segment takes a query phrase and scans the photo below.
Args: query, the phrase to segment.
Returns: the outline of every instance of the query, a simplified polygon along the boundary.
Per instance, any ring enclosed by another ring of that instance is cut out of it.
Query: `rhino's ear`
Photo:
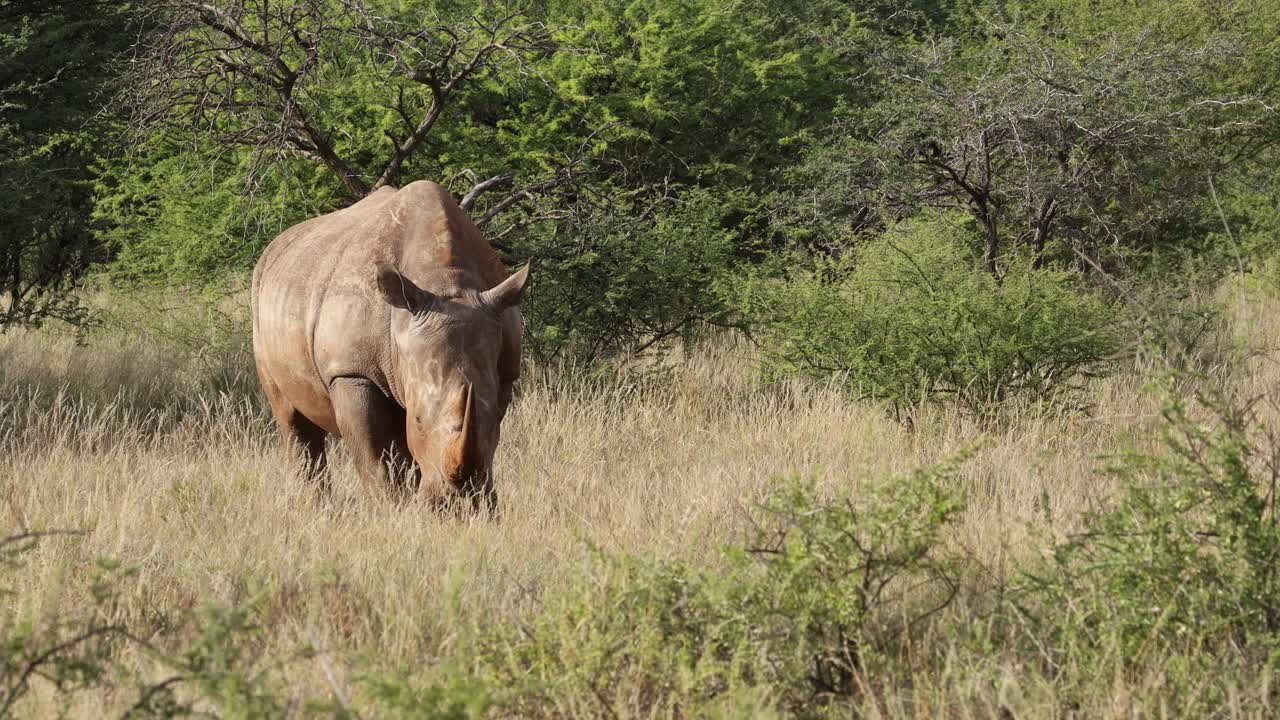
[[[511,307],[518,305],[521,299],[529,277],[530,263],[495,287],[481,293],[481,302],[495,312],[500,313]]]
[[[378,288],[386,301],[393,306],[416,313],[428,310],[434,301],[431,293],[418,287],[411,281],[403,276],[393,265],[383,262],[377,262],[375,268]]]

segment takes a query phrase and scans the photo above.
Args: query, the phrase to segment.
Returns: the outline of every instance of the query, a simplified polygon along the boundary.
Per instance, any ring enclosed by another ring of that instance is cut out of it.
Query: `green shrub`
[[[1280,488],[1280,447],[1257,416],[1224,397],[1199,395],[1193,405],[1179,398],[1169,400],[1164,412],[1163,453],[1127,456],[1114,470],[1125,483],[1113,507],[1088,517],[1084,531],[1056,548],[1051,561],[1037,573],[1029,573],[1020,584],[1019,612],[1033,620],[1054,648],[1092,651],[1111,646],[1129,663],[1139,664],[1187,649],[1202,662],[1218,662],[1239,650],[1280,661],[1280,526],[1276,514],[1277,492]]]
[[[337,208],[339,201],[330,185],[296,161],[281,163],[279,175],[260,176],[252,189],[245,188],[255,161],[253,153],[224,147],[194,146],[180,138],[157,134],[136,146],[128,161],[107,163],[98,184],[94,220],[102,226],[100,238],[111,260],[97,268],[103,278],[121,289],[156,288],[201,288],[210,283],[218,285],[249,272],[261,250],[272,238],[293,224]]]
[[[1244,277],[1244,283],[1246,288],[1259,291],[1269,298],[1280,298],[1280,254],[1274,254],[1255,261]]]
[[[214,717],[240,718],[285,717],[290,703],[275,692],[275,674],[291,663],[309,656],[305,653],[275,658],[263,657],[262,628],[255,620],[261,609],[254,603],[227,606],[210,604],[171,623],[160,616],[154,625],[125,621],[119,601],[133,570],[110,560],[98,559],[88,591],[88,601],[35,614],[7,605],[0,609],[0,717],[25,716],[34,682],[48,687],[47,701],[66,713],[82,692],[108,690],[129,704],[123,718],[187,717],[212,711]],[[30,553],[38,543],[54,536],[79,536],[77,531],[22,531],[0,539],[0,594],[12,594],[11,586],[32,571]],[[126,647],[140,651],[167,671],[158,679],[139,676],[119,660]],[[329,701],[307,703],[309,710],[341,716]]]
[[[587,363],[638,353],[665,340],[687,340],[708,321],[715,321],[727,314],[727,307],[717,285],[735,264],[732,214],[742,198],[720,196],[703,190],[688,190],[681,199],[630,200],[629,210],[581,211],[570,231],[547,227],[547,235],[522,239],[520,250],[537,258],[536,289],[521,306],[526,318],[526,337],[531,354],[544,361],[563,356]]]
[[[128,640],[128,629],[112,620],[116,599],[115,584],[124,573],[115,564],[99,563],[90,589],[94,603],[82,610],[70,613],[45,613],[39,616],[22,612],[7,605],[0,614],[0,717],[9,717],[19,709],[33,682],[39,680],[51,683],[56,699],[66,703],[76,693],[110,684],[111,658],[119,645]],[[0,594],[12,594],[11,582],[27,568],[27,555],[39,541],[51,536],[80,534],[61,531],[24,531],[0,538],[0,571],[5,575]]]
[[[406,673],[371,674],[361,679],[379,711],[377,717],[431,718],[435,720],[467,720],[486,717],[487,710],[493,705],[493,691],[482,682],[467,675],[459,669],[457,663],[446,662],[444,668],[438,668],[433,682],[420,683]]]
[[[746,281],[743,309],[761,323],[765,371],[772,377],[799,375],[836,383],[857,396],[887,400],[896,410],[924,399],[948,399],[975,415],[984,415],[1004,400],[1019,394],[1046,400],[1076,388],[1081,378],[1108,372],[1119,344],[1112,310],[1098,299],[1076,289],[1073,276],[1068,272],[1032,268],[1029,262],[1014,261],[1000,281],[981,269],[971,250],[971,236],[957,219],[903,223],[868,244],[849,260],[819,262],[814,270],[790,274],[783,282],[757,278]]]
[[[964,509],[960,494],[948,481],[963,456],[936,468],[859,487],[856,496],[823,501],[810,485],[792,485],[764,503],[753,537],[742,550],[730,550],[728,555],[740,578],[732,591],[733,606],[748,632],[767,645],[772,656],[765,664],[779,668],[790,662],[782,698],[793,711],[833,696],[852,696],[869,675],[886,670],[886,660],[910,625],[949,604],[957,594],[956,561],[939,548],[941,531]]]
[[[956,589],[953,561],[939,550],[939,533],[963,506],[948,480],[955,465],[867,485],[856,497],[823,499],[810,484],[792,483],[761,506],[754,531],[743,548],[726,550],[712,566],[597,555],[593,568],[568,587],[551,595],[535,618],[517,631],[502,629],[481,643],[478,671],[499,694],[498,704],[518,716],[733,716],[770,708],[804,716],[855,695],[866,674],[884,669],[880,660],[913,621],[949,603]]]

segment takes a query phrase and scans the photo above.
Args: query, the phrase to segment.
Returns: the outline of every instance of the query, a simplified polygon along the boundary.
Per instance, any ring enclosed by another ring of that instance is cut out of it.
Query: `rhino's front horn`
[[[467,383],[461,402],[464,406],[462,427],[456,439],[451,443],[446,452],[445,463],[450,481],[457,486],[468,481],[481,470],[483,459],[473,420],[475,402],[472,383]]]

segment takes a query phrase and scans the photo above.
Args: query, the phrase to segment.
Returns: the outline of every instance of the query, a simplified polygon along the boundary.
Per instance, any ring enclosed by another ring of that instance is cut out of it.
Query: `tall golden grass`
[[[587,547],[713,562],[710,550],[741,537],[746,510],[782,480],[799,474],[832,489],[934,463],[966,447],[978,448],[961,472],[969,508],[949,539],[998,578],[1007,566],[1038,551],[1032,535],[1068,533],[1083,512],[1105,505],[1111,485],[1098,470],[1100,459],[1126,449],[1153,448],[1159,402],[1141,389],[1148,378],[1137,372],[1089,382],[1081,409],[1024,404],[996,423],[980,423],[945,408],[921,406],[905,424],[873,404],[853,402],[815,384],[760,384],[749,345],[726,337],[675,361],[667,372],[605,381],[563,369],[529,367],[504,428],[496,469],[501,517],[447,517],[414,503],[399,503],[361,487],[338,442],[331,497],[323,500],[282,458],[277,434],[260,399],[243,342],[196,353],[137,329],[116,328],[81,341],[57,332],[12,331],[0,336],[0,491],[6,528],[82,528],[83,536],[48,539],[37,546],[17,592],[0,600],[36,617],[86,602],[96,557],[111,557],[137,569],[117,612],[127,621],[170,617],[208,601],[233,603],[257,596],[269,617],[263,655],[284,655],[311,644],[323,649],[322,659],[292,666],[282,692],[299,699],[351,688],[350,667],[426,667],[449,655],[463,628],[517,620],[533,610],[539,594],[583,568]],[[1271,350],[1280,336],[1275,303],[1250,297],[1234,303],[1234,333],[1256,351],[1238,378],[1247,392],[1275,388],[1280,378]],[[1018,708],[1053,694],[1016,667],[1005,667],[990,688],[954,688]],[[1150,678],[1118,679],[1115,688],[1099,688],[1099,709],[1124,717]],[[91,718],[128,703],[127,693],[100,692],[79,699],[71,714]],[[931,715],[929,702],[876,705],[883,715]],[[123,661],[142,675],[159,672],[147,656],[133,649]],[[27,710],[36,716],[55,712],[54,698],[39,691]],[[982,702],[946,715],[983,717]],[[948,685],[940,680],[935,700],[945,700]]]

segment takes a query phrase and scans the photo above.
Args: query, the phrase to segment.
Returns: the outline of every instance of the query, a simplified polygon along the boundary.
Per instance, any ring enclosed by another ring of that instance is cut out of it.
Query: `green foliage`
[[[442,720],[469,720],[483,718],[494,704],[494,690],[478,680],[467,675],[457,668],[456,663],[450,663],[441,668],[435,668],[434,674],[438,679],[423,686],[405,673],[372,674],[362,679],[380,713],[379,717],[430,718]]]
[[[0,331],[10,324],[37,324],[50,317],[79,323],[85,316],[71,291],[75,283],[102,254],[91,216],[94,201],[95,162],[107,151],[118,120],[101,106],[116,80],[117,55],[127,46],[129,35],[125,30],[125,2],[72,3],[55,0],[4,0],[0,2],[0,194],[5,199],[0,205]]]
[[[1124,484],[1114,506],[1089,517],[1083,532],[1056,548],[1052,560],[1039,572],[1025,576],[1019,611],[1034,619],[1054,647],[1088,653],[1113,643],[1126,662],[1138,664],[1174,651],[1205,650],[1204,661],[1238,651],[1280,661],[1280,534],[1276,506],[1280,478],[1279,445],[1255,413],[1227,396],[1197,394],[1194,404],[1172,395],[1164,409],[1163,453],[1126,457],[1113,471]]]
[[[29,692],[33,681],[48,682],[61,697],[93,688],[109,685],[111,681],[108,673],[115,649],[128,638],[126,629],[112,620],[117,582],[126,572],[114,564],[100,562],[92,581],[91,593],[95,603],[84,611],[65,614],[54,613],[41,615],[27,614],[8,605],[0,616],[0,717],[10,716]],[[49,537],[77,533],[28,531],[14,534],[0,540],[0,572],[4,572],[6,587],[11,581],[10,574],[23,571],[27,555],[38,541]],[[15,594],[11,586],[0,590],[5,595]]]
[[[627,353],[634,353],[669,338],[689,339],[708,322],[720,322],[729,313],[720,287],[735,266],[737,249],[734,215],[748,199],[692,189],[678,197],[664,197],[645,206],[636,198],[627,203],[627,211],[595,214],[583,218],[571,233],[547,227],[549,237],[534,236],[527,247],[538,266],[537,292],[531,292],[523,307],[530,350],[541,359],[567,355],[587,362]]]
[[[818,698],[855,694],[865,675],[879,672],[886,653],[916,622],[947,606],[957,594],[958,561],[940,548],[942,531],[964,510],[963,498],[950,480],[966,455],[961,455],[942,465],[899,478],[877,479],[860,487],[855,497],[824,501],[812,486],[792,485],[764,503],[754,537],[742,550],[729,552],[744,581],[734,588],[734,603],[749,632],[775,645],[776,666],[790,659],[793,688],[783,697],[794,710]]]
[[[279,717],[285,714],[285,703],[269,689],[265,681],[267,673],[274,669],[279,660],[273,658],[264,663],[252,650],[262,629],[254,622],[255,610],[252,605],[231,607],[205,606],[197,618],[198,636],[180,655],[170,658],[168,664],[188,679],[196,693],[219,707],[224,717],[237,718]]]
[[[566,46],[594,48],[595,54],[563,54],[550,69],[566,107],[548,106],[563,119],[555,125],[572,133],[571,113],[586,119],[585,130],[616,122],[600,160],[626,167],[629,178],[618,178],[625,183],[659,183],[665,180],[755,188],[790,154],[786,147],[808,128],[827,119],[837,99],[848,90],[830,81],[843,73],[836,51],[824,43],[806,42],[805,32],[818,28],[854,29],[862,15],[830,2],[763,3],[756,0],[702,0],[662,3],[617,0],[589,5],[570,0],[554,5],[554,17],[571,18],[562,36]],[[511,122],[507,127],[527,134],[533,122]]]
[[[743,549],[726,549],[719,572],[684,563],[598,556],[594,569],[568,588],[545,599],[542,610],[519,635],[499,633],[483,642],[478,671],[505,692],[498,705],[520,715],[555,713],[617,716],[630,714],[700,716],[765,705],[803,716],[855,695],[868,674],[879,670],[878,658],[906,628],[951,602],[956,590],[955,563],[939,549],[941,533],[964,507],[948,479],[956,467],[951,465],[867,484],[856,497],[826,499],[812,485],[791,482],[760,507],[754,534]]]
[[[722,607],[722,588],[715,577],[681,563],[653,563],[641,559],[601,557],[597,573],[584,573],[570,590],[545,599],[543,608],[529,624],[525,639],[503,633],[487,642],[480,672],[489,677],[490,684],[509,692],[501,703],[517,715],[539,714],[540,709],[553,708],[562,714],[606,715],[632,704],[657,712],[696,714],[696,708],[719,693],[736,689],[741,681],[736,670],[746,664],[750,649],[739,625],[727,623]]]
[[[37,614],[8,603],[0,614],[0,716],[18,715],[32,694],[33,684],[39,683],[50,689],[49,695],[64,714],[79,694],[92,690],[129,688],[132,692],[125,718],[183,718],[211,706],[220,718],[285,717],[287,702],[272,690],[271,675],[296,658],[264,658],[261,652],[260,627],[253,618],[261,614],[255,604],[224,606],[211,604],[173,624],[162,622],[160,628],[143,629],[122,620],[118,602],[133,574],[132,569],[110,560],[98,559],[88,590],[88,602],[79,605],[47,608]],[[79,536],[79,531],[25,531],[0,539],[0,570],[4,595],[14,594],[12,582],[33,571],[30,555],[38,543],[60,536]],[[120,662],[121,652],[130,648],[154,659],[170,673],[159,680],[134,677]],[[162,644],[190,631],[192,638],[181,651],[168,651]],[[312,703],[313,711],[324,710],[328,703]]]
[[[924,399],[948,399],[974,414],[984,415],[1007,398],[1023,395],[1038,399],[1052,398],[1073,389],[1080,378],[1106,372],[1118,345],[1113,313],[1103,302],[1077,289],[1072,274],[1015,263],[1000,281],[981,269],[971,250],[975,236],[957,219],[927,223],[916,221],[900,224],[846,260],[817,262],[815,271],[788,274],[785,283],[758,277],[747,282],[742,308],[767,328],[762,335],[766,372],[775,377],[796,374],[836,383],[857,396],[886,400],[898,409]]]
[[[106,272],[112,284],[133,289],[149,286],[170,289],[184,286],[203,290],[250,271],[262,247],[288,226],[334,208],[340,198],[331,184],[300,163],[280,167],[276,174],[259,178],[251,190],[243,186],[254,162],[249,154],[186,147],[165,136],[157,136],[117,162],[104,164],[99,181],[95,218],[105,228],[98,237],[113,258]]]
[[[784,226],[790,237],[813,246],[845,246],[863,230],[944,206],[970,214],[984,229],[988,269],[997,274],[1011,248],[1030,245],[1041,262],[1087,270],[1143,267],[1159,250],[1197,245],[1213,224],[1209,179],[1227,167],[1266,167],[1266,163],[1237,162],[1246,153],[1275,143],[1277,45],[1280,16],[1273,7],[1259,13],[1254,3],[1188,1],[1151,4],[1040,1],[991,3],[975,13],[981,19],[962,30],[952,26],[884,46],[873,61],[874,103],[841,107],[836,123],[807,149],[805,160],[792,166]]]
[[[1274,148],[1260,155],[1258,166],[1239,168],[1219,179],[1211,210],[1217,223],[1213,232],[1208,233],[1199,254],[1203,262],[1212,262],[1229,273],[1244,272],[1249,285],[1273,297],[1280,296],[1280,173],[1275,172],[1280,155]]]

